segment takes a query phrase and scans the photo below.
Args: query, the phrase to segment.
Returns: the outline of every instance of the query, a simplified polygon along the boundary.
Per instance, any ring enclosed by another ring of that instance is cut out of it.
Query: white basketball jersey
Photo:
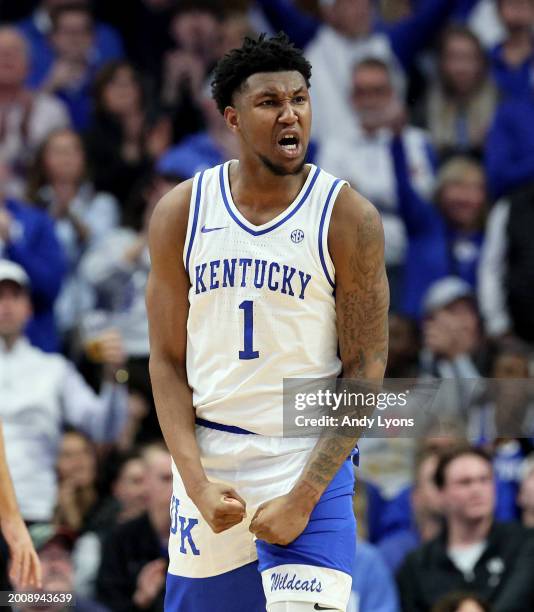
[[[282,436],[283,412],[283,378],[335,377],[340,373],[334,292],[335,272],[327,244],[329,222],[336,197],[345,183],[311,164],[307,180],[293,203],[279,215],[265,224],[257,226],[247,221],[234,204],[229,185],[229,167],[234,161],[198,173],[194,179],[184,253],[184,262],[191,284],[189,295],[190,308],[187,326],[187,373],[197,417],[220,424],[234,426],[267,436]]]

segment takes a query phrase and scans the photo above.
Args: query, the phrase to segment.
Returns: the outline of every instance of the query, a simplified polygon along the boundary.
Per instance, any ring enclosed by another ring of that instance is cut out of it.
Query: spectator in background
[[[140,451],[134,448],[133,450],[111,455],[111,459],[108,463],[108,467],[112,470],[110,489],[110,495],[103,504],[94,523],[99,523],[96,529],[101,535],[105,535],[113,526],[136,518],[146,511],[147,498],[146,477],[146,463]]]
[[[462,379],[479,379],[482,359],[482,339],[480,322],[474,293],[468,283],[456,277],[446,277],[431,285],[424,297],[424,312],[425,316],[422,326],[422,334],[423,338],[421,360],[422,374],[429,374],[442,379],[454,379],[459,385]],[[455,403],[459,409],[458,399]]]
[[[177,5],[170,21],[170,37],[175,46],[166,53],[163,62],[163,73],[161,99],[164,106],[172,114],[173,126],[173,142],[178,142],[185,136],[202,128],[203,124],[202,113],[198,103],[205,80],[218,58],[221,34],[220,26],[221,12],[221,5],[213,0],[182,0]]]
[[[531,87],[529,94],[517,99],[509,98],[501,103],[498,107],[486,141],[485,152],[485,163],[488,182],[492,195],[495,199],[511,195],[513,191],[527,188],[532,181],[534,174],[534,92]]]
[[[505,338],[496,345],[489,373],[489,380],[485,381],[481,398],[468,412],[469,437],[490,451],[493,456],[493,464],[498,488],[497,504],[494,516],[500,520],[513,520],[519,518],[517,497],[524,470],[526,458],[532,450],[532,441],[534,434],[532,387],[529,383],[529,350],[520,342],[512,338]]]
[[[422,313],[422,298],[431,284],[441,278],[452,275],[460,277],[472,287],[476,287],[478,262],[483,240],[484,220],[487,200],[486,181],[482,167],[470,158],[453,157],[441,167],[437,176],[434,200],[434,206],[420,197],[413,187],[404,142],[398,135],[403,124],[402,114],[392,121],[396,134],[391,146],[395,172],[399,213],[404,222],[408,236],[408,249],[405,268],[402,307],[404,314],[419,319]]]
[[[314,111],[314,136],[319,143],[324,137],[345,139],[353,136],[354,130],[350,100],[351,72],[356,63],[366,57],[375,57],[388,63],[399,77],[396,87],[402,87],[403,77],[399,64],[406,69],[410,68],[417,53],[433,40],[434,36],[455,7],[455,3],[450,0],[429,0],[423,3],[408,17],[390,26],[385,27],[377,22],[373,15],[371,0],[321,0],[319,4],[323,24],[303,17],[291,0],[257,0],[275,30],[284,30],[297,45],[305,48],[305,55],[312,64],[314,72],[311,92]]]
[[[375,546],[363,540],[359,540],[357,544],[353,575],[352,576],[352,587],[347,612],[399,612],[399,600],[394,578]]]
[[[488,600],[495,612],[523,612],[534,607],[534,585],[530,568],[534,549],[534,534],[517,523],[495,523],[493,516],[495,496],[491,458],[482,450],[470,447],[455,447],[441,457],[436,470],[435,481],[441,492],[443,507],[446,520],[446,529],[442,534],[411,553],[407,558],[398,575],[403,610],[407,612],[426,612],[443,596],[452,591],[471,591]]]
[[[97,573],[101,563],[102,543],[117,525],[137,518],[146,511],[147,496],[146,487],[146,464],[138,451],[134,450],[126,453],[118,454],[113,452],[106,456],[106,462],[100,467],[114,471],[111,477],[111,495],[103,499],[96,510],[91,516],[88,530],[77,539],[73,553],[76,589],[82,594],[93,598],[95,594]]]
[[[63,6],[75,4],[87,8],[91,5],[89,0],[41,0],[31,16],[21,21],[18,26],[26,38],[31,48],[31,70],[28,81],[31,86],[38,86],[50,71],[55,59],[55,53],[49,38],[52,28],[52,13]],[[102,23],[96,23],[94,29],[94,36],[90,53],[92,64],[99,67],[112,60],[119,59],[123,54],[122,42],[117,32],[109,25]]]
[[[534,184],[515,193],[507,199],[499,201],[491,211],[488,219],[486,238],[480,260],[478,297],[487,335],[493,338],[513,334],[530,344],[534,343],[534,320],[532,314],[534,310],[534,244],[531,230],[534,226]],[[529,129],[528,117],[519,117],[525,130]],[[534,164],[534,130],[533,132],[533,160]]]
[[[414,485],[411,489],[411,506],[412,512],[410,528],[399,529],[383,537],[377,544],[384,561],[394,574],[404,562],[406,555],[422,543],[430,541],[437,536],[442,527],[442,514],[441,499],[437,488],[434,479],[439,457],[438,452],[434,449],[421,451],[416,458]]]
[[[464,430],[473,405],[483,393],[483,387],[480,380],[484,372],[486,353],[484,339],[474,293],[467,283],[456,277],[447,277],[431,285],[424,298],[424,319],[422,323],[422,349],[420,355],[420,376],[422,380],[440,380],[432,406],[436,416],[440,422],[459,420]]]
[[[145,290],[150,264],[147,240],[149,223],[153,210],[160,198],[180,181],[171,182],[168,177],[150,174],[142,184],[137,183],[136,192],[136,199],[132,200],[123,226],[116,229],[84,256],[80,266],[80,274],[95,292],[100,311],[107,318],[110,328],[117,330],[121,337],[128,357],[129,383],[130,389],[139,393],[151,409],[153,403],[148,371],[149,342],[145,298]],[[160,434],[160,430],[153,408],[137,433],[150,438]],[[140,426],[140,422],[135,418],[129,424]]]
[[[521,445],[525,452],[520,454],[521,458],[531,448],[527,439],[534,435],[532,417],[529,411],[532,402],[531,389],[528,384],[530,355],[528,347],[514,337],[505,337],[495,344],[489,371],[489,380],[487,381],[482,404],[470,413],[470,438],[489,447],[498,457],[500,448],[505,456],[518,455],[505,449],[511,445],[516,450],[519,442],[514,438],[523,438]],[[519,481],[521,470],[518,464],[513,470],[509,464],[503,471],[503,476]]]
[[[62,5],[52,13],[52,27],[50,35],[50,41],[55,54],[54,60],[48,72],[43,80],[39,85],[40,89],[54,95],[63,101],[69,111],[72,124],[77,130],[85,130],[89,123],[92,110],[91,88],[96,69],[91,52],[94,41],[94,24],[92,15],[88,7],[78,3]]]
[[[168,148],[170,141],[170,124],[166,119],[151,110],[142,85],[140,77],[129,63],[121,61],[109,63],[98,74],[95,81],[95,116],[86,136],[88,157],[94,172],[95,187],[99,190],[111,192],[118,199],[122,208],[132,193],[132,188],[139,178],[151,169],[153,159],[157,158]]]
[[[171,148],[162,155],[157,164],[157,171],[165,175],[181,176],[185,179],[193,177],[196,173],[205,169],[222,163],[237,156],[237,142],[235,136],[227,127],[225,122],[214,101],[208,88],[204,87],[199,97],[199,104],[202,109],[206,129],[186,137],[177,145]]]
[[[86,598],[76,591],[74,580],[74,570],[72,556],[74,537],[71,531],[64,529],[59,529],[49,524],[39,524],[31,527],[30,531],[39,555],[43,571],[43,590],[49,593],[72,593],[76,603],[60,607],[55,603],[49,606],[42,603],[34,605],[28,604],[18,608],[22,612],[47,612],[72,610],[74,612],[112,612],[97,602]]]
[[[164,55],[172,45],[169,30],[169,25],[177,0],[128,0],[128,19],[125,18],[123,7],[120,3],[106,2],[98,2],[98,15],[118,29],[123,39],[126,51],[125,55],[144,76],[148,81],[152,92],[159,92],[161,88],[163,60]]]
[[[493,76],[502,94],[506,97],[514,97],[518,98],[531,95],[532,86],[532,64],[534,60],[534,0],[496,0],[499,16],[506,31],[506,36],[503,42],[493,48],[490,57]]]
[[[28,199],[55,219],[56,231],[67,258],[68,266],[68,273],[55,308],[58,325],[63,334],[70,332],[79,323],[82,313],[93,305],[90,290],[77,273],[79,263],[84,253],[94,246],[119,224],[119,208],[116,199],[110,194],[96,191],[90,178],[84,145],[80,137],[74,130],[62,129],[51,133],[39,149],[30,172],[28,183]]]
[[[431,612],[491,612],[492,610],[488,603],[476,595],[471,593],[459,593],[455,592],[445,596],[445,597],[436,603]]]
[[[394,313],[390,313],[389,318],[389,336],[388,359],[385,378],[416,378],[418,371],[419,339],[415,322],[412,320]]]
[[[30,59],[26,41],[17,29],[7,26],[0,26],[0,155],[3,162],[13,166],[14,172],[9,184],[12,194],[19,194],[23,193],[22,182],[31,157],[39,145],[51,130],[67,126],[69,122],[68,114],[63,104],[58,100],[45,93],[35,93],[26,88],[25,84],[29,67]]]
[[[67,429],[63,435],[60,447],[57,463],[58,491],[58,498],[54,516],[54,523],[60,526],[69,528],[74,534],[79,534],[91,528],[91,520],[96,511],[99,504],[99,498],[96,479],[97,473],[97,463],[96,450],[90,438],[85,434],[74,429]]]
[[[485,52],[478,38],[467,28],[460,26],[450,26],[443,35],[438,53],[438,78],[431,82],[425,105],[425,123],[431,134],[433,143],[442,158],[452,154],[465,153],[481,156],[486,134],[492,120],[497,102],[497,90],[488,75],[488,64]]]
[[[143,453],[146,465],[147,511],[140,517],[119,525],[109,536],[104,543],[102,554],[102,561],[97,582],[99,599],[115,612],[136,612],[140,610],[162,611],[166,570],[168,562],[167,550],[171,518],[169,514],[169,501],[172,491],[172,481],[171,458],[163,443],[147,446]],[[176,529],[178,506],[173,499],[171,509],[174,528]]]
[[[531,463],[521,483],[518,499],[518,504],[521,510],[521,521],[524,526],[528,528],[534,528],[534,467]]]
[[[218,48],[217,57],[221,57],[230,50],[241,46],[245,36],[253,37],[257,36],[248,14],[245,10],[239,10],[236,8],[224,12],[219,26],[220,40]]]
[[[352,73],[351,98],[353,109],[351,124],[356,127],[354,138],[342,140],[324,134],[319,147],[318,164],[334,174],[347,180],[380,210],[384,227],[386,251],[385,256],[389,280],[393,282],[394,268],[403,264],[406,247],[406,236],[403,221],[398,215],[399,207],[390,145],[393,135],[389,125],[391,116],[400,112],[402,103],[394,87],[392,71],[387,63],[380,59],[366,58],[355,65]],[[413,185],[420,197],[427,199],[431,196],[434,185],[434,156],[427,135],[420,129],[405,124],[399,134],[405,148],[410,177],[413,177]]]
[[[30,279],[33,305],[33,315],[26,332],[31,342],[43,350],[56,351],[59,346],[54,316],[54,303],[59,293],[65,271],[65,257],[56,235],[52,219],[45,213],[16,200],[6,197],[9,172],[8,168],[0,159],[0,259],[8,259],[20,265]]]
[[[115,372],[123,361],[122,347],[113,336],[100,343],[105,366],[103,383],[99,396],[90,389],[71,363],[59,354],[49,355],[31,346],[21,334],[31,315],[30,280],[22,268],[15,263],[0,260],[0,398],[0,415],[4,420],[6,435],[6,450],[22,515],[26,521],[51,521],[57,495],[57,481],[55,468],[61,436],[61,430],[65,423],[77,427],[99,441],[114,441],[121,430],[126,412],[126,392],[115,381]]]

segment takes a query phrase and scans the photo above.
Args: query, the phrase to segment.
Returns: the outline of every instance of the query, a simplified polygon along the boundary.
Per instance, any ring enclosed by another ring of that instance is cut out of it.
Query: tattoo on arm
[[[373,210],[367,212],[361,225],[357,230],[357,239],[355,247],[348,260],[348,282],[339,288],[338,329],[340,348],[344,364],[343,376],[347,378],[381,378],[387,361],[389,291],[383,263],[382,230]]]
[[[387,361],[389,290],[383,261],[383,233],[378,213],[370,207],[365,213],[356,230],[356,239],[349,251],[344,269],[339,275],[336,300],[337,305],[339,346],[343,363],[343,379],[353,379],[350,384],[357,389],[376,392],[381,385]],[[302,474],[299,484],[302,490],[315,491],[316,495],[320,495],[354,447],[362,432],[362,428],[349,428],[340,426],[335,429],[325,430],[319,439]],[[359,418],[374,411],[374,407],[357,406],[350,408],[351,416]],[[357,380],[373,382],[373,384],[360,384]]]

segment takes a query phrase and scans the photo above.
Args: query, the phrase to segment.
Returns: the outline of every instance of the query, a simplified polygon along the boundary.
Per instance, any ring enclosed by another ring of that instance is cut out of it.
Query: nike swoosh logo
[[[208,228],[204,225],[201,229],[201,233],[207,233],[219,230],[225,229],[229,226],[220,227]]]
[[[324,607],[323,607],[316,603],[314,606],[314,610],[335,610],[334,608]]]

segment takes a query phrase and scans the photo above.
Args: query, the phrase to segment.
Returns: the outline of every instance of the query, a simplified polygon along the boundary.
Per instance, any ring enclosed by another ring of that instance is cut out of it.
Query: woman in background
[[[497,90],[489,76],[487,58],[479,40],[468,28],[456,25],[448,28],[443,35],[438,56],[438,79],[433,81],[426,100],[425,123],[431,133],[433,143],[442,158],[455,153],[466,153],[480,156],[487,131],[493,117],[497,100]]]
[[[89,176],[86,154],[80,136],[71,129],[61,129],[53,132],[48,136],[38,151],[30,174],[28,186],[28,199],[36,205],[46,210],[56,221],[56,231],[67,258],[69,271],[56,305],[56,320],[61,331],[66,334],[77,324],[80,314],[91,305],[91,300],[87,287],[82,284],[76,273],[79,261],[86,250],[100,241],[107,233],[119,224],[119,209],[116,199],[108,193],[97,192]]]
[[[94,99],[95,115],[86,136],[89,157],[91,164],[95,169],[94,177],[97,188],[108,191],[116,196],[123,208],[131,195],[133,185],[151,168],[153,160],[158,158],[169,146],[171,139],[171,126],[168,119],[152,112],[143,89],[140,77],[131,65],[124,61],[114,61],[106,65],[95,78]]]

